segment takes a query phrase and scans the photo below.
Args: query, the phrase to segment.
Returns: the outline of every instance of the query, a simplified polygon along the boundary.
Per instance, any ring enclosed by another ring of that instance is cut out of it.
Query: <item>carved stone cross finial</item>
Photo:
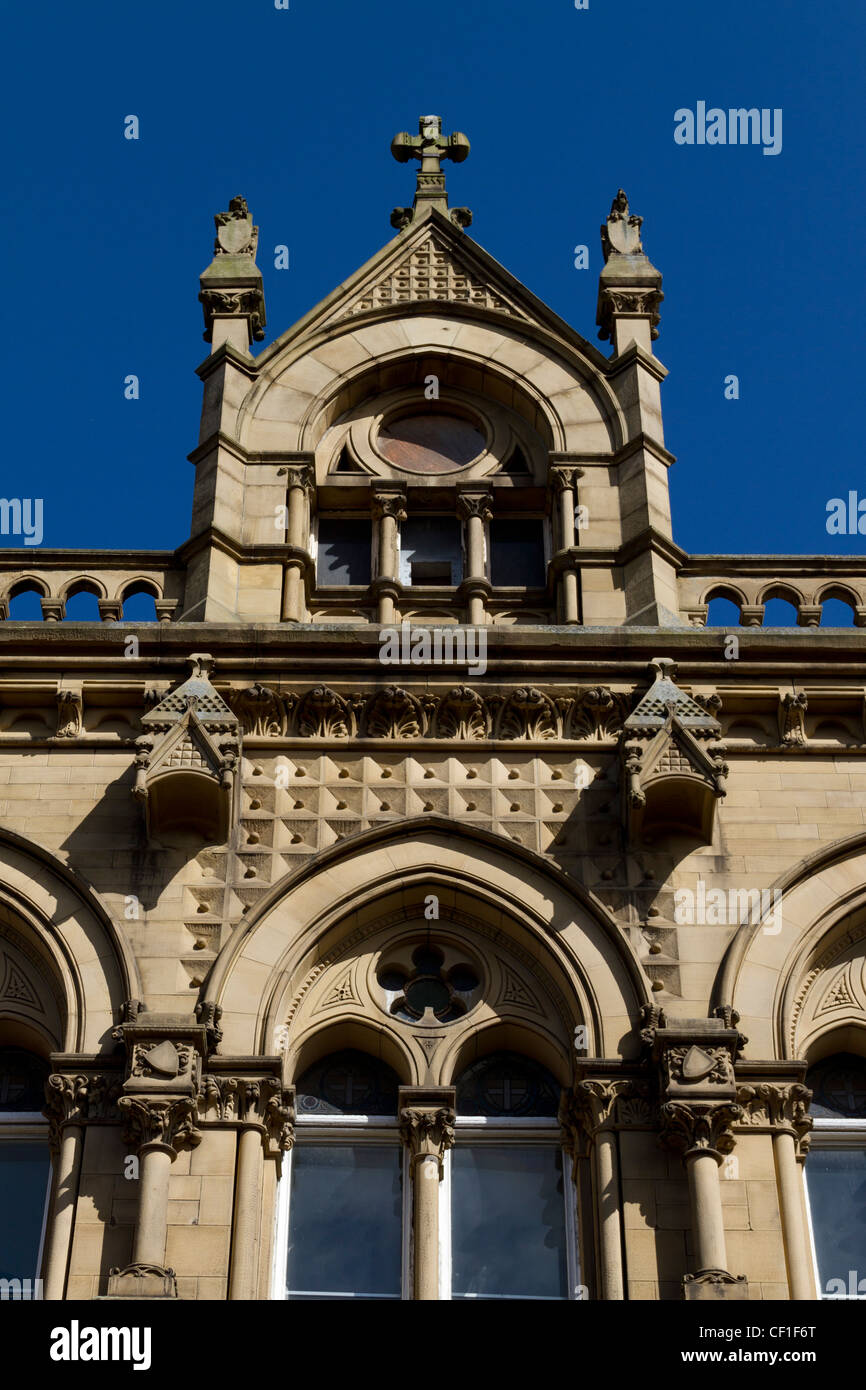
[[[470,141],[460,132],[443,135],[441,118],[435,114],[419,118],[419,134],[414,136],[405,131],[397,134],[391,142],[392,156],[402,164],[416,158],[421,164],[416,176],[416,192],[412,209],[395,208],[391,216],[392,225],[400,229],[409,225],[426,204],[444,213],[449,212],[442,161],[449,158],[456,164],[466,159],[470,150]],[[450,215],[453,222],[460,227],[467,227],[471,221],[471,212],[466,208],[454,208]]]

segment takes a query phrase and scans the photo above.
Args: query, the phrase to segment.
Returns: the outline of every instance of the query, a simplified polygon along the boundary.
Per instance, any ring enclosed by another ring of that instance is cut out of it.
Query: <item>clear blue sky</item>
[[[214,213],[242,192],[259,224],[270,342],[390,238],[389,209],[411,201],[414,171],[389,157],[390,137],[432,110],[472,140],[470,160],[447,169],[451,201],[474,209],[473,237],[593,342],[600,252],[598,230],[619,185],[644,219],[644,246],[665,277],[658,355],[671,372],[663,391],[667,446],[679,457],[671,473],[675,538],[690,551],[858,553],[865,538],[827,536],[826,500],[866,486],[862,441],[863,171],[864,10],[852,0],[739,0],[708,5],[689,0],[592,0],[586,12],[569,0],[465,0],[413,6],[404,0],[295,0],[282,12],[269,0],[153,0],[135,6],[98,2],[95,6],[56,4],[6,7],[3,108],[5,211],[4,454],[2,495],[45,498],[45,545],[173,548],[188,535],[201,388],[193,370],[205,355],[197,278],[211,257]],[[673,142],[674,111],[703,100],[710,106],[783,108],[783,153],[769,158],[757,147],[680,147]],[[722,383],[729,372],[739,375],[741,399],[725,401]],[[290,246],[291,270],[274,270],[272,246]],[[573,269],[573,246],[591,247],[590,271]],[[140,376],[141,400],[123,400],[126,374]],[[127,114],[140,118],[140,140],[122,138]]]

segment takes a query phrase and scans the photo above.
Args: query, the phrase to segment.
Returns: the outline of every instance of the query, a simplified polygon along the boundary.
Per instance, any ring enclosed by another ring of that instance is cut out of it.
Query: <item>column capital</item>
[[[95,1122],[116,1122],[118,1116],[117,1101],[122,1089],[122,1075],[113,1069],[97,1070],[92,1068],[93,1059],[72,1054],[67,1058],[74,1070],[53,1072],[46,1080],[45,1087],[46,1104],[42,1112],[49,1121],[49,1146],[55,1151],[59,1146],[63,1130],[69,1126],[91,1124]]]
[[[278,1075],[226,1075],[209,1073],[203,1079],[199,1093],[202,1124],[225,1128],[256,1129],[261,1133],[266,1157],[275,1157],[293,1147],[295,1134],[295,1087],[284,1087]]]
[[[602,1130],[610,1130],[623,1123],[649,1123],[652,1112],[648,1085],[629,1078],[602,1079],[590,1078],[577,1081],[571,1091],[564,1093],[559,1118],[568,1139],[579,1151]],[[626,1103],[625,1112],[621,1101]]]
[[[551,486],[559,493],[571,490],[575,490],[579,481],[584,475],[584,469],[571,465],[556,465],[550,467],[548,476]]]
[[[802,1083],[744,1083],[737,1088],[737,1100],[742,1110],[742,1128],[777,1133],[789,1133],[794,1139],[797,1160],[802,1163],[808,1155],[813,1124],[809,1109],[813,1093]]]
[[[282,471],[285,475],[287,489],[302,489],[308,496],[314,489],[315,476],[313,466],[309,463],[296,463],[283,466]]]
[[[464,520],[472,518],[478,518],[483,521],[490,520],[493,515],[493,501],[492,492],[488,489],[467,489],[466,491],[460,490],[457,496],[457,509],[459,517]]]
[[[664,1146],[680,1153],[684,1161],[706,1153],[711,1154],[719,1164],[725,1155],[731,1152],[736,1144],[732,1126],[742,1117],[742,1107],[734,1102],[695,1101],[687,1102],[676,1100],[662,1103],[660,1114],[662,1124],[661,1141]]]
[[[371,494],[371,507],[374,518],[378,520],[384,517],[390,517],[397,521],[403,521],[407,517],[405,492],[398,489],[380,490],[374,488]]]
[[[413,1175],[418,1162],[429,1157],[437,1159],[440,1179],[442,1177],[444,1152],[454,1144],[455,1108],[456,1093],[453,1087],[439,1087],[421,1088],[399,1087],[399,1102],[400,1134],[410,1153],[410,1164]]]
[[[168,1152],[173,1160],[179,1148],[198,1146],[203,1135],[196,1127],[198,1116],[195,1100],[192,1096],[160,1096],[124,1095],[119,1098],[118,1107],[122,1116],[124,1141],[136,1147],[140,1153],[154,1149]]]

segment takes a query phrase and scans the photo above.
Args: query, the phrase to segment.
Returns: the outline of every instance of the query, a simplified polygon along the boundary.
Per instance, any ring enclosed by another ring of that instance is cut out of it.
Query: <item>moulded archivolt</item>
[[[833,933],[833,939],[812,953],[812,961],[802,974],[794,999],[789,1026],[790,1045],[794,1056],[814,1056],[817,1044],[820,1054],[826,1049],[819,1042],[825,1036],[840,1035],[850,1027],[861,1028],[866,1045],[866,1031],[863,1027],[863,1020],[866,1015],[866,924],[861,923]]]
[[[294,1071],[303,1066],[312,1048],[317,1055],[341,1046],[353,1028],[371,1028],[370,1038],[390,1034],[392,1055],[413,1055],[417,1080],[428,1075],[435,1057],[438,1066],[464,1052],[470,1037],[492,1027],[527,1031],[527,1050],[532,1051],[531,1039],[543,1039],[545,1054],[555,1051],[563,1063],[568,1057],[574,1020],[565,995],[538,957],[493,925],[436,897],[437,918],[425,918],[425,904],[431,898],[422,892],[400,908],[381,915],[339,938],[298,981],[286,1014],[290,1054],[295,1060]],[[437,974],[442,998],[438,1018],[433,1007],[423,1008],[411,996],[411,982],[425,972],[434,998]],[[333,1030],[333,1048],[319,1036],[323,1028]],[[431,961],[417,961],[425,952]]]

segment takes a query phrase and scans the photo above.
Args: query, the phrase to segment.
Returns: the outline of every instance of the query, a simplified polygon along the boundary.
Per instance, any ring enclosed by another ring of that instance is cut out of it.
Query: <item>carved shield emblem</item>
[[[178,1075],[180,1067],[180,1060],[179,1055],[175,1047],[169,1040],[165,1040],[149,1051],[145,1058],[147,1066],[153,1071],[167,1078],[173,1078]]]
[[[715,1059],[697,1046],[692,1044],[683,1060],[682,1071],[682,1079],[687,1082],[697,1082],[708,1076],[716,1064]]]
[[[250,254],[252,250],[253,228],[252,215],[237,217],[232,217],[221,224],[217,230],[217,240],[224,253],[232,255]]]
[[[612,248],[619,253],[625,255],[632,255],[640,253],[642,249],[641,241],[640,226],[637,222],[624,217],[619,220],[609,220],[607,226],[608,235]]]

